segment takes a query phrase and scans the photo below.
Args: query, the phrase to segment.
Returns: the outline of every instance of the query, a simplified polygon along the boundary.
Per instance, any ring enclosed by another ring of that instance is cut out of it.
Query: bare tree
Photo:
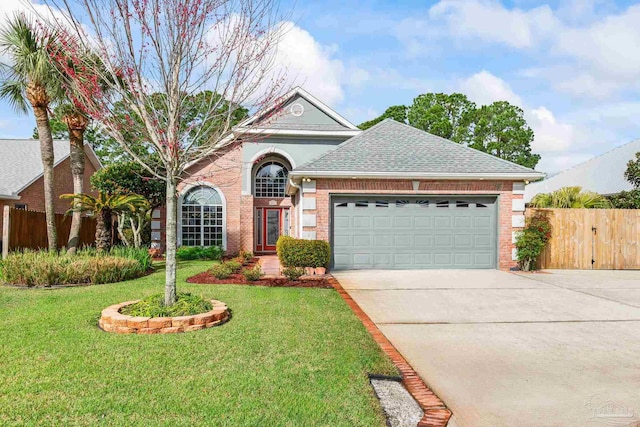
[[[257,112],[269,105],[277,104],[285,90],[285,77],[282,70],[276,70],[274,61],[277,44],[283,30],[276,0],[45,0],[49,7],[61,10],[64,17],[57,20],[60,48],[50,54],[66,71],[73,84],[70,96],[74,104],[96,121],[137,161],[154,175],[166,182],[166,263],[165,302],[169,306],[176,301],[177,193],[178,183],[185,178],[187,166],[207,156],[213,156],[244,140],[257,138],[249,129],[233,127],[235,110],[244,107]],[[215,96],[200,98],[206,103],[204,120],[186,125],[182,119],[192,107],[193,95],[204,90],[210,90]],[[142,122],[139,135],[153,156],[141,157],[133,151],[124,133],[131,130],[134,119]],[[127,107],[131,114],[114,114],[117,102]],[[152,98],[152,93],[161,93],[160,99]],[[106,88],[99,82],[106,82]]]

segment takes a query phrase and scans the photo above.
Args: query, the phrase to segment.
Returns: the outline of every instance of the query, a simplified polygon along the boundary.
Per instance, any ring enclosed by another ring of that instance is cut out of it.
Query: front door
[[[276,252],[276,246],[279,236],[288,234],[289,224],[289,208],[277,208],[259,207],[255,209],[255,252],[259,253],[272,252]]]
[[[278,208],[264,208],[264,222],[263,231],[264,251],[267,252],[276,251],[276,244],[281,232],[281,219],[282,209]]]

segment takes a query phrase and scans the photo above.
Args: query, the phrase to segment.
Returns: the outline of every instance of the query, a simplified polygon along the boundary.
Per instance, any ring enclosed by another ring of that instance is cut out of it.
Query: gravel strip
[[[387,418],[387,425],[391,427],[415,427],[424,415],[424,413],[417,403],[400,382],[392,380],[378,379],[370,379],[371,383],[385,413]]]

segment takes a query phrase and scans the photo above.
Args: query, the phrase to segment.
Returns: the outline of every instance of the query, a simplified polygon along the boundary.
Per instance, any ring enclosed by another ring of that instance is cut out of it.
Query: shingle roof
[[[40,150],[40,144],[38,140],[26,140],[28,139],[16,140],[0,139],[0,195],[15,195],[20,191],[28,184],[39,177],[43,172]],[[61,140],[54,140],[54,163],[55,165],[69,156],[69,141]]]
[[[341,172],[399,173],[492,174],[533,174],[538,173],[533,170],[467,147],[390,119],[386,119],[360,134],[349,139],[333,150],[310,162],[296,168],[294,172]]]
[[[632,185],[623,177],[628,162],[635,158],[635,154],[640,151],[640,139],[623,145],[566,170],[542,181],[527,185],[525,192],[525,202],[530,201],[537,193],[548,193],[567,186],[579,186],[586,190],[604,194],[614,194],[624,190],[632,190]]]

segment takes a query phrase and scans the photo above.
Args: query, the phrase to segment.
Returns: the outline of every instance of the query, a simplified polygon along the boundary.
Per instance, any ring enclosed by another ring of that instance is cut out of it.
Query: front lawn
[[[337,293],[332,289],[268,288],[249,286],[187,284],[185,279],[207,268],[211,261],[190,261],[181,264],[179,271],[179,290],[225,301],[232,310],[232,320],[223,326],[182,334],[154,335],[119,335],[102,332],[96,326],[101,310],[109,305],[163,292],[164,271],[132,281],[114,284],[62,289],[20,289],[0,287],[0,425],[105,425],[176,426],[180,425],[255,426],[383,426],[385,421],[367,378],[367,373],[397,374],[395,369]]]

